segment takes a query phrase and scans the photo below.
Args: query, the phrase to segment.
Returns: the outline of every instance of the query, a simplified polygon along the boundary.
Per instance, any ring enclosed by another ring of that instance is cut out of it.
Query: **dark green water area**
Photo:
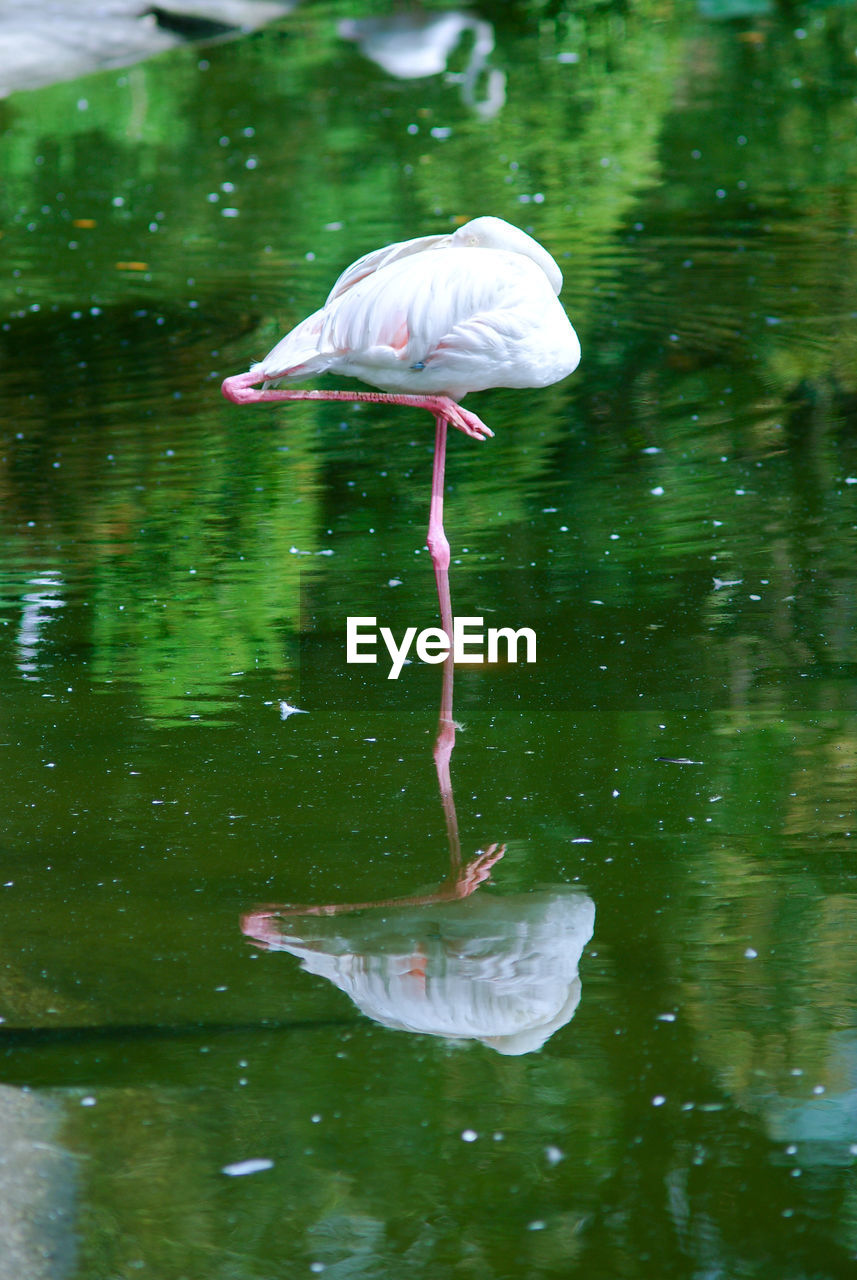
[[[0,1134],[6,1129],[5,1179],[18,1182],[17,1224],[54,1223],[35,1275],[75,1280],[544,1280],[834,1280],[853,1275],[857,1248],[857,21],[854,5],[670,0],[522,3],[412,13],[408,64],[389,54],[391,9],[343,2],[303,5],[266,29],[0,101]],[[318,305],[348,262],[386,242],[445,231],[486,212],[526,228],[557,258],[584,359],[572,378],[542,391],[489,391],[467,398],[496,438],[449,440],[446,516],[454,613],[537,633],[537,659],[458,665],[448,786],[436,741],[442,667],[346,662],[346,619],[371,616],[397,634],[438,625],[426,531],[433,444],[431,417],[405,408],[327,403],[237,408],[218,389]],[[491,877],[458,902],[449,887],[478,856]],[[265,904],[361,908],[326,914],[265,914]]]

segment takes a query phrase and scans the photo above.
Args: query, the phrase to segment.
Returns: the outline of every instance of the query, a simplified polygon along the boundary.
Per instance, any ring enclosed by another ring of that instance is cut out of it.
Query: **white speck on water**
[[[393,578],[388,581],[388,586],[392,588],[402,585],[402,580],[397,578]]]
[[[654,496],[662,496],[665,491],[663,486],[656,486],[649,491]]]
[[[542,1220],[534,1220],[528,1224],[528,1230],[533,1231],[540,1231],[545,1229],[546,1223]]]
[[[462,1140],[469,1143],[475,1142],[477,1140],[478,1136],[477,1132],[472,1129],[466,1129],[462,1131],[461,1136]]]
[[[221,1171],[226,1175],[232,1177],[244,1176],[270,1169],[274,1166],[274,1161],[266,1158],[252,1158],[242,1161],[233,1163],[223,1167]]]
[[[580,58],[579,53],[572,51],[562,51],[557,56],[557,62],[564,64],[575,64],[579,62]]]
[[[753,947],[748,947],[744,953],[745,958],[754,959],[758,957],[758,953]]]
[[[565,1154],[558,1146],[550,1145],[545,1148],[545,1157],[549,1165],[553,1166],[565,1159]]]
[[[452,133],[452,129],[449,127],[443,127],[435,126],[430,129],[430,135],[434,138],[440,140],[448,139]]]
[[[80,1099],[80,1106],[90,1107],[95,1106],[97,1101],[95,1097],[91,1095],[87,1095]]]
[[[663,1095],[655,1095],[652,1099],[652,1106],[657,1107],[664,1105],[666,1101],[666,1097]]]
[[[675,1013],[667,1012],[662,1014],[658,1015],[657,1019],[658,1021],[669,1022],[671,1023],[676,1021],[676,1017]]]
[[[857,477],[853,476],[849,476],[845,478],[844,484],[849,485],[853,485],[857,484]]]
[[[820,1095],[826,1093],[826,1088],[823,1084],[818,1084],[813,1087],[812,1091],[814,1095]]]
[[[576,837],[571,840],[571,844],[587,844],[592,843],[591,838],[585,837]]]
[[[615,798],[619,797],[620,793],[621,792],[617,789],[613,789],[612,794],[613,798]]]
[[[284,700],[280,700],[279,704],[280,716],[282,720],[288,719],[291,715],[298,714],[308,714],[307,712],[290,704]]]

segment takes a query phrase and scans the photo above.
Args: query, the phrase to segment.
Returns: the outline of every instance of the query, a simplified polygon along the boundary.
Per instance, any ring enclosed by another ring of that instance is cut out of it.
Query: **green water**
[[[353,4],[308,5],[264,32],[0,102],[0,693],[1,1129],[18,1107],[48,1165],[32,1214],[61,1223],[43,1274],[85,1280],[290,1280],[298,1276],[512,1280],[558,1277],[848,1277],[857,1251],[857,618],[857,17],[852,6],[719,7],[640,1],[628,5],[501,5],[459,35],[445,75],[397,79],[337,33]],[[456,737],[445,809],[433,758],[442,668],[346,663],[346,617],[373,616],[396,632],[435,625],[437,602],[425,537],[433,437],[428,415],[338,404],[237,409],[217,389],[322,300],[337,272],[369,247],[441,230],[486,211],[526,227],[558,258],[584,356],[578,373],[553,389],[473,396],[494,441],[450,440],[446,518],[455,613],[537,632],[537,661],[460,666],[455,675]],[[487,882],[463,903],[415,906],[454,876],[457,836],[464,864],[493,844],[505,847]],[[251,922],[259,904],[378,903],[357,914],[283,918],[262,946]],[[556,1015],[532,1034],[521,1020],[543,1001]]]

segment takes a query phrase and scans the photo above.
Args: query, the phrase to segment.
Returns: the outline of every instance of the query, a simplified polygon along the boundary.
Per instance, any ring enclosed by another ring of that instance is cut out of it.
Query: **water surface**
[[[0,697],[4,1129],[57,1145],[49,1180],[62,1227],[48,1275],[79,1277],[347,1277],[751,1276],[766,1280],[849,1275],[857,1247],[857,881],[854,870],[857,642],[855,638],[857,26],[850,6],[740,11],[641,3],[592,10],[526,5],[453,19],[445,69],[409,79],[355,37],[353,4],[308,5],[257,34],[0,102],[0,246],[6,262],[0,323]],[[340,269],[371,246],[446,229],[486,211],[525,226],[557,256],[585,357],[568,382],[533,394],[497,390],[472,399],[496,439],[449,442],[447,516],[455,612],[537,631],[538,661],[458,667],[450,794],[434,759],[441,667],[348,666],[345,618],[372,615],[396,632],[437,624],[434,583],[426,547],[432,422],[404,411],[326,404],[238,410],[217,389],[322,300]],[[293,950],[246,926],[262,904],[364,904],[358,914],[278,918]],[[443,896],[457,868],[493,845],[506,847],[487,881],[464,903],[402,902]]]

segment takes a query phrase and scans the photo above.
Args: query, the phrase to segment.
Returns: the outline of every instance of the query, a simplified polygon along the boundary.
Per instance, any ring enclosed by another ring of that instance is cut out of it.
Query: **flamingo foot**
[[[450,425],[461,431],[470,438],[480,441],[494,436],[493,431],[474,413],[465,409],[455,401],[445,396],[439,397],[429,397],[422,401],[422,405],[436,416],[441,414]]]
[[[486,850],[480,851],[463,869],[456,881],[452,896],[456,899],[463,899],[470,896],[479,886],[488,879],[492,868],[504,855],[506,848],[505,844],[492,843]]]

